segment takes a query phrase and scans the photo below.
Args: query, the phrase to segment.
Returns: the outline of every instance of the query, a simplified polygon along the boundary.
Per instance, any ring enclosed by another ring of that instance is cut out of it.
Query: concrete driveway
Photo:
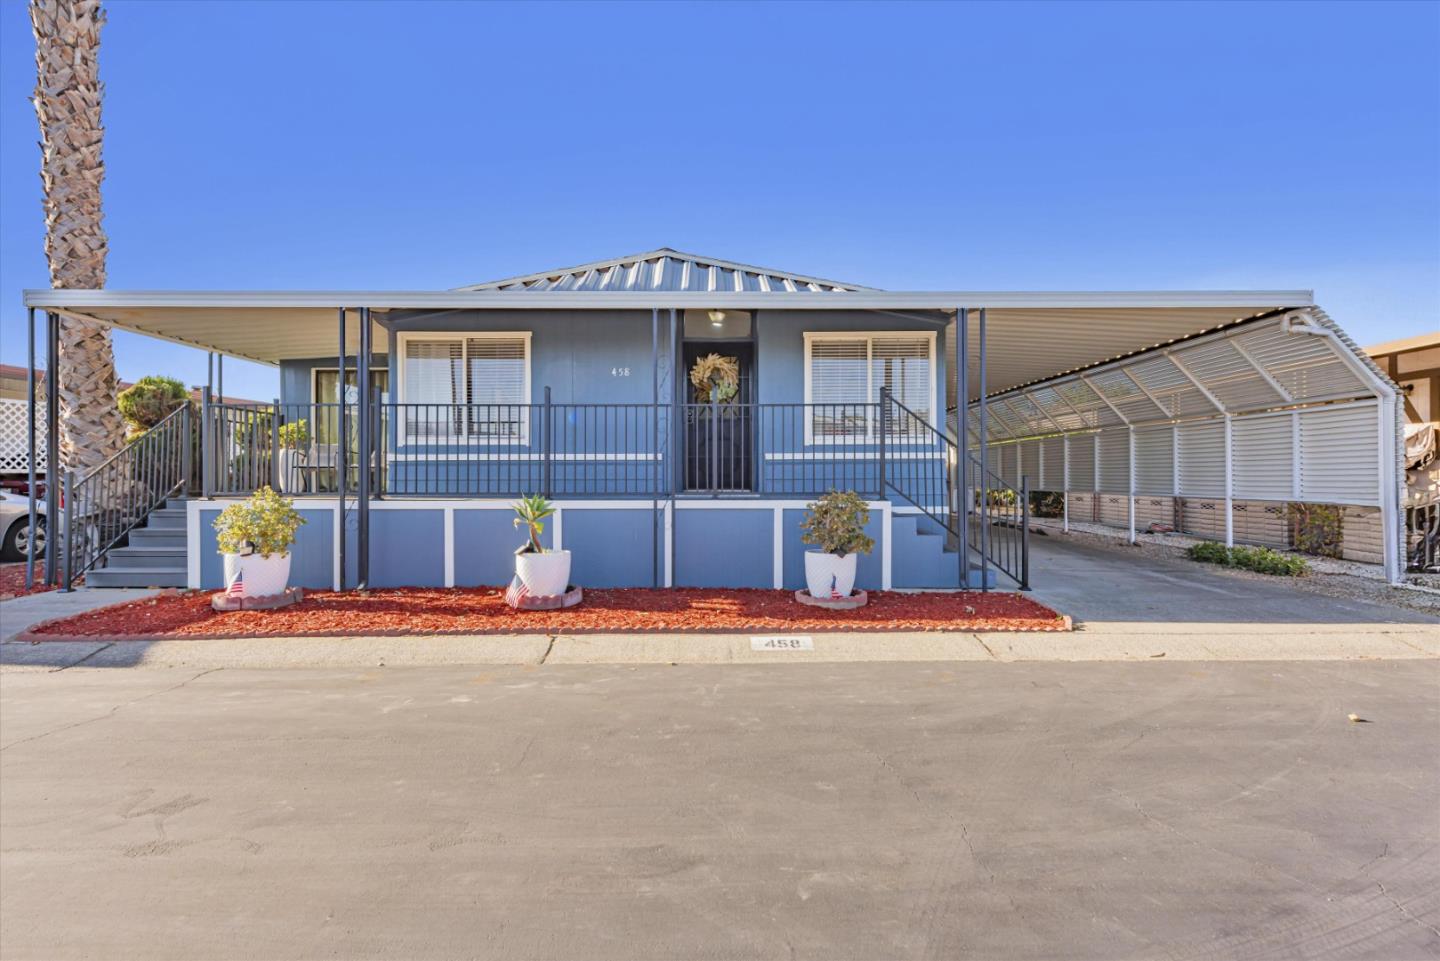
[[[1440,661],[1283,663],[1020,663],[474,667],[350,670],[77,669],[0,674],[0,953],[6,958],[1157,958],[1440,958]]]

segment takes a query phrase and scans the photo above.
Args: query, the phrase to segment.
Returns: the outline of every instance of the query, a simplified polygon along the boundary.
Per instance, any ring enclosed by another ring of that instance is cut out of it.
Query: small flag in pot
[[[841,594],[838,590],[838,575],[832,574],[832,582],[830,588],[830,598],[837,600],[842,598]]]
[[[520,577],[516,574],[513,578],[505,593],[504,598],[508,605],[518,608],[523,599],[529,596],[528,591]]]
[[[235,578],[228,586],[225,593],[228,598],[241,598],[244,596],[243,579],[243,571],[237,570]]]

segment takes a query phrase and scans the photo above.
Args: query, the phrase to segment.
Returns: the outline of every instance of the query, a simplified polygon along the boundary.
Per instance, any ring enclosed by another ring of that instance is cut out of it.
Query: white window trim
[[[910,337],[924,338],[927,343],[927,358],[929,365],[929,416],[933,419],[936,410],[937,394],[936,331],[898,330],[874,331],[803,331],[804,351],[804,405],[812,405],[812,346],[814,340],[862,340],[867,342],[866,372],[867,376],[867,394],[873,389],[873,338]],[[876,429],[868,424],[864,435],[815,438],[813,434],[813,417],[805,416],[805,445],[835,445],[861,443],[876,443]],[[878,392],[876,397],[867,398],[866,403],[876,403]]]
[[[429,332],[413,331],[395,334],[395,395],[397,404],[410,404],[405,376],[409,342],[413,340],[459,342],[462,346],[462,358],[466,339],[522,339],[524,344],[524,399],[521,403],[528,405],[532,403],[532,331],[459,331]],[[422,445],[438,447],[509,446],[530,447],[529,417],[522,419],[520,437],[516,439],[482,438],[465,435],[426,439]],[[401,438],[401,443],[409,443],[407,439]]]

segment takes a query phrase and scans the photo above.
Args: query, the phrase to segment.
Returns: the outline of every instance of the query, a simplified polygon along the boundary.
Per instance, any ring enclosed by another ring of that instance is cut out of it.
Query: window
[[[874,435],[874,425],[868,422],[875,411],[869,405],[877,402],[880,388],[888,388],[894,398],[923,420],[931,423],[935,400],[934,335],[929,333],[806,334],[806,402],[814,405],[808,427],[807,441],[865,438]]]
[[[401,396],[406,437],[410,440],[447,440],[465,438],[498,443],[528,443],[529,365],[529,333],[486,334],[401,336]]]
[[[325,445],[337,443],[339,416],[338,408],[339,398],[337,387],[338,379],[338,368],[314,368],[313,373],[312,396],[315,407],[312,418],[312,438],[315,443]],[[372,368],[370,375],[372,387],[378,390],[384,398],[389,388],[389,370]],[[347,367],[345,382],[347,387],[353,390],[357,384],[357,371],[352,367]],[[354,445],[354,409],[350,411],[352,419],[350,429]],[[347,399],[352,408],[359,400],[352,396]]]

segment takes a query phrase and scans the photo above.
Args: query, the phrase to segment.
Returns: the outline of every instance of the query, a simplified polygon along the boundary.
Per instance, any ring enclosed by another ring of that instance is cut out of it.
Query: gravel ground
[[[1440,616],[1440,586],[1423,585],[1406,588],[1393,588],[1383,580],[1383,571],[1379,566],[1325,558],[1306,556],[1313,572],[1307,577],[1285,578],[1215,565],[1204,565],[1209,571],[1235,578],[1287,584],[1300,591],[1307,591],[1332,597],[1386,604],[1422,613]],[[1178,534],[1138,534],[1136,545],[1127,544],[1124,531],[1100,525],[1072,522],[1069,533],[1064,533],[1058,520],[1040,519],[1032,525],[1049,537],[1070,538],[1125,554],[1184,559],[1185,549],[1203,539]]]

